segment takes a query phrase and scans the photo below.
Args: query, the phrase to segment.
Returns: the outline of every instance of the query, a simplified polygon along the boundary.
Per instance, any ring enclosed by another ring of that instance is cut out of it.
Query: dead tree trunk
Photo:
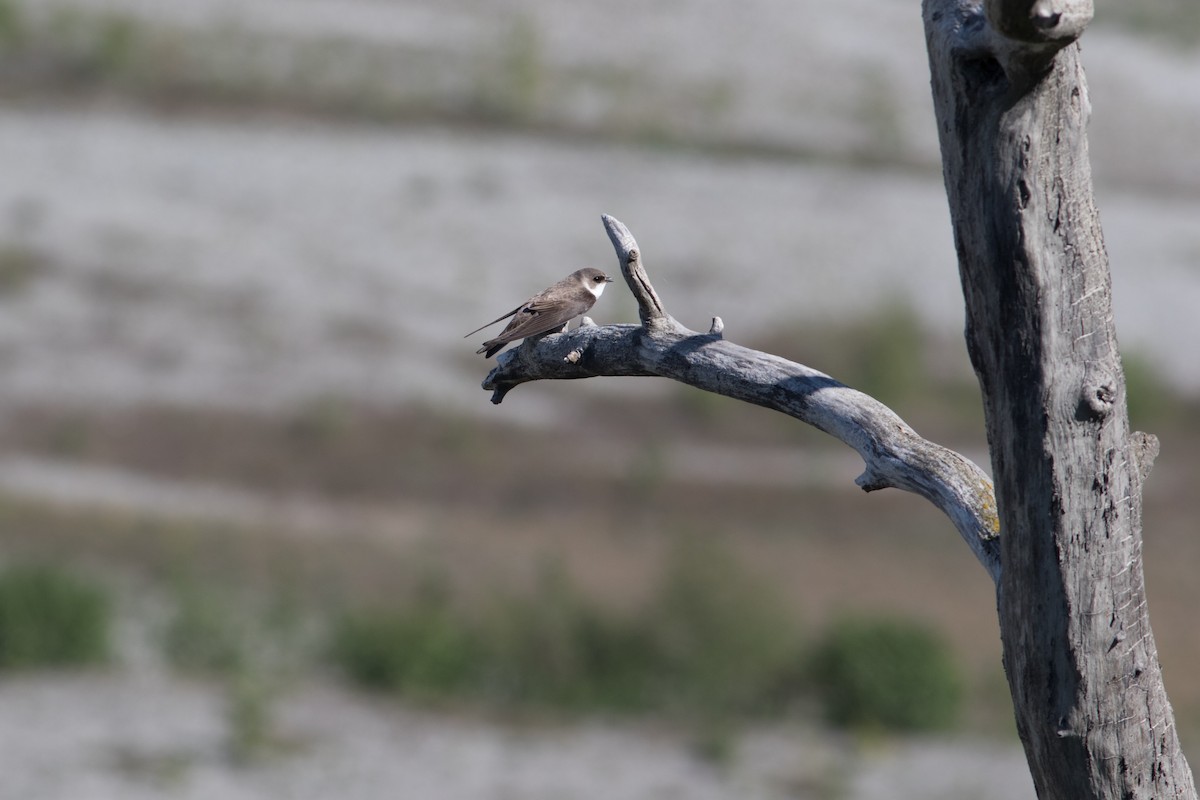
[[[1181,752],[1149,622],[1141,563],[1141,484],[1158,445],[1152,438],[1129,432],[1124,384],[1112,315],[1109,270],[1093,196],[1085,130],[1090,108],[1076,40],[1091,17],[1091,2],[924,0],[924,16],[945,178],[966,305],[968,349],[982,388],[1001,528],[1001,579],[997,587],[1004,660],[1022,740],[1041,799],[1196,797],[1190,771]]]

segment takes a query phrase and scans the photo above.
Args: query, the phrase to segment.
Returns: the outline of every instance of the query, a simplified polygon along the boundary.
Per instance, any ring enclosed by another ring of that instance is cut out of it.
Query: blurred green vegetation
[[[811,657],[812,678],[818,688],[827,719],[836,725],[862,729],[913,730],[940,730],[952,727],[960,718],[963,695],[963,679],[950,651],[938,635],[928,627],[903,619],[858,617],[843,619],[832,624],[815,647]]]
[[[0,247],[0,298],[17,294],[28,287],[34,280],[48,268],[48,263],[42,254],[23,245],[15,243],[2,243]],[[4,23],[0,17],[0,27]]]
[[[111,597],[102,584],[69,570],[47,564],[21,564],[7,567],[0,575],[0,669],[27,669],[39,667],[74,667],[104,662],[110,655],[110,636],[113,614]]]
[[[0,0],[0,48],[6,50],[18,44],[24,35],[25,21],[19,10],[11,0]]]
[[[577,712],[657,713],[708,720],[712,731],[722,730],[720,720],[781,716],[794,712],[815,692],[827,705],[831,722],[901,730],[949,727],[958,717],[962,681],[943,641],[930,629],[891,618],[840,624],[816,645],[816,654],[809,657],[795,617],[771,590],[740,566],[728,551],[707,542],[688,542],[671,557],[658,592],[634,613],[616,613],[584,598],[559,569],[546,569],[531,596],[497,598],[483,616],[464,613],[443,597],[348,612],[341,617],[332,636],[332,658],[352,681],[368,689],[389,691],[420,700],[468,697],[505,707],[555,709]]]
[[[483,671],[485,694],[507,706],[559,707],[571,710],[639,711],[651,709],[656,702],[653,666],[655,659],[653,644],[636,621],[607,611],[584,598],[557,567],[544,566],[530,595],[506,598],[495,604],[481,632],[488,662]]]
[[[175,593],[175,603],[162,632],[162,646],[169,663],[181,671],[214,674],[231,674],[245,667],[252,635],[248,615],[241,609],[237,600],[227,592],[204,586],[193,580],[178,582]]]
[[[659,592],[641,618],[650,638],[655,641],[670,702],[712,713],[771,713],[786,708],[803,687],[792,684],[793,668],[801,653],[802,639],[795,613],[791,613],[774,588],[749,572],[725,546],[706,539],[687,539],[677,545],[669,560]]]
[[[703,722],[697,746],[715,760],[730,747],[731,720],[790,716],[820,700],[834,724],[895,730],[942,728],[957,720],[962,681],[938,634],[904,620],[866,618],[837,624],[815,644],[806,643],[794,613],[723,546],[698,538],[681,543],[669,559],[657,591],[633,611],[619,612],[580,593],[560,567],[547,566],[529,595],[495,593],[474,606],[457,602],[446,589],[418,591],[413,597],[329,614],[313,606],[302,612],[289,602],[264,602],[194,578],[173,582],[171,607],[160,640],[167,663],[182,672],[219,678],[226,688],[228,755],[237,762],[252,762],[280,748],[275,722],[277,702],[297,676],[320,674],[323,651],[353,685],[418,701],[480,702],[499,709],[576,713],[660,714]],[[0,667],[25,669],[95,664],[109,658],[113,602],[105,583],[59,567],[35,564],[12,566],[0,573]],[[302,618],[316,619],[323,647],[305,648],[297,632]]]
[[[504,706],[554,708],[581,711],[638,712],[660,711],[676,714],[735,715],[771,713],[781,692],[798,691],[798,687],[781,685],[793,673],[801,649],[794,618],[761,582],[753,580],[728,552],[711,544],[688,544],[672,558],[658,593],[634,614],[612,612],[581,594],[558,567],[544,568],[532,594],[496,598],[483,614],[464,614],[445,598],[423,599],[395,608],[373,608],[345,613],[333,633],[333,658],[350,678],[366,688],[391,690],[419,698],[467,694]]]
[[[889,405],[896,405],[910,402],[932,376],[923,359],[928,351],[918,315],[910,306],[897,304],[885,308],[865,322],[849,326],[842,338],[847,351],[841,355],[847,360],[837,362],[840,369],[845,369],[851,385]]]
[[[280,681],[281,675],[276,671],[252,667],[240,670],[229,678],[225,685],[226,755],[234,764],[247,765],[256,763],[275,753],[289,748],[291,743],[283,740],[277,732],[276,714],[278,701],[285,688]]]
[[[305,645],[301,614],[286,594],[266,602],[262,598],[190,575],[178,575],[172,580],[170,612],[161,631],[160,641],[167,663],[182,673],[218,679],[224,691],[227,735],[224,749],[231,762],[251,765],[281,748],[282,744],[275,732],[277,700],[285,693],[291,681],[310,668],[311,652]]]
[[[1148,358],[1135,351],[1122,353],[1122,363],[1126,384],[1126,399],[1131,427],[1135,429],[1155,431],[1189,424],[1194,417],[1190,403],[1176,390],[1166,382],[1162,374]]]
[[[476,632],[467,622],[439,601],[423,600],[409,607],[385,608],[380,607],[344,613],[334,624],[331,645],[332,658],[352,681],[366,688],[400,692],[429,699],[463,692],[477,680],[481,653]]]
[[[527,14],[519,14],[511,23],[500,39],[496,61],[490,68],[478,70],[478,81],[474,103],[478,111],[485,116],[513,122],[529,122],[538,108],[539,95],[544,92],[549,72],[544,60],[542,38],[536,21]]]

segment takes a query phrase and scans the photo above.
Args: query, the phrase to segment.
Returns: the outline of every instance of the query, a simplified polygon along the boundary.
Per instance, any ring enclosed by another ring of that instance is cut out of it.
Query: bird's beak
[[[605,281],[606,282],[613,282],[613,278],[609,276],[606,276]]]

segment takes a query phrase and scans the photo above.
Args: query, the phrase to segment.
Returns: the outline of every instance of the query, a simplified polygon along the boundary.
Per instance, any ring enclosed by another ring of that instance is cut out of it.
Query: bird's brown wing
[[[514,317],[499,336],[486,342],[477,352],[483,353],[508,343],[554,330],[589,310],[593,304],[585,301],[549,302],[535,298],[517,310]]]

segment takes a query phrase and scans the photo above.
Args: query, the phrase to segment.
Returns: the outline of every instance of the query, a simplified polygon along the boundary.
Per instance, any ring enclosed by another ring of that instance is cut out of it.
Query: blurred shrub
[[[835,623],[816,646],[811,658],[811,675],[822,700],[828,721],[839,725],[864,728],[877,727],[898,730],[931,730],[948,728],[958,719],[962,701],[962,678],[947,645],[932,631],[915,623],[894,619],[847,618]]]
[[[926,349],[918,315],[912,307],[904,304],[896,304],[885,308],[859,331],[859,340],[852,345],[857,349],[857,358],[853,365],[859,374],[851,385],[891,406],[907,401],[924,387],[927,372],[921,358]]]
[[[1130,423],[1135,429],[1149,429],[1176,421],[1180,415],[1182,403],[1178,393],[1166,382],[1161,374],[1149,359],[1139,353],[1122,353],[1122,367],[1125,375],[1127,404]]]
[[[46,271],[48,267],[46,259],[42,254],[22,245],[3,242],[0,246],[0,298],[18,294],[25,289],[38,277]],[[3,37],[3,12],[0,10],[0,37]]]
[[[0,48],[5,48],[19,43],[24,35],[25,23],[19,11],[11,0],[0,0]]]
[[[598,708],[629,711],[649,709],[655,702],[654,685],[659,674],[657,651],[640,623],[603,612],[580,595],[558,569],[544,571],[532,596],[508,600],[497,608],[486,631],[487,646],[486,693],[500,702],[562,707],[577,710]]]
[[[544,92],[548,74],[545,65],[541,33],[534,18],[528,15],[520,15],[500,34],[497,44],[497,52],[490,61],[494,61],[477,74],[473,111],[482,117],[515,122],[530,121],[536,113],[539,99]]]
[[[282,745],[276,731],[275,711],[280,691],[278,676],[267,674],[251,666],[231,676],[225,687],[225,717],[227,730],[225,745],[226,754],[233,763],[244,766],[258,763]]]
[[[109,656],[112,603],[109,594],[101,586],[60,568],[47,565],[12,566],[0,574],[0,667],[12,669],[46,666],[74,666],[101,662]]]
[[[204,583],[189,576],[176,578],[173,611],[162,631],[162,646],[168,662],[182,671],[218,678],[225,693],[226,754],[234,764],[254,764],[283,745],[276,732],[276,707],[306,654],[296,610],[285,598],[266,603],[262,596],[230,591],[228,587]]]
[[[163,648],[168,661],[174,666],[186,671],[223,674],[232,673],[245,668],[247,660],[247,643],[250,635],[245,614],[239,611],[237,605],[227,594],[219,592],[214,588],[202,587],[190,582],[177,583],[174,609],[163,631]]]
[[[715,547],[691,544],[680,549],[672,559],[660,591],[636,614],[619,614],[603,608],[580,594],[560,569],[545,570],[531,595],[499,599],[481,619],[470,619],[445,601],[418,600],[405,608],[351,612],[342,616],[333,633],[332,658],[353,681],[365,687],[423,695],[471,694],[499,704],[589,711],[698,713],[709,717],[769,712],[784,687],[797,694],[800,688],[786,680],[794,671],[800,641],[783,603],[745,572],[728,553]]]
[[[328,445],[346,437],[353,429],[355,422],[355,411],[345,399],[332,395],[327,395],[313,399],[306,404],[288,421],[287,430],[291,439],[298,444],[317,446]]]
[[[132,15],[112,13],[102,17],[99,21],[94,36],[95,41],[91,48],[93,62],[90,68],[102,76],[121,76],[130,69],[138,54],[138,49],[141,44],[142,29],[138,21]]]
[[[730,552],[710,541],[692,540],[684,543],[673,555],[661,590],[645,617],[649,635],[659,653],[665,691],[671,704],[708,713],[763,712],[769,703],[778,701],[782,683],[794,663],[801,644],[796,624],[781,598],[744,569]]]
[[[378,609],[347,612],[336,622],[332,637],[332,659],[353,681],[367,688],[402,691],[423,696],[445,695],[467,689],[475,678],[479,660],[478,645],[474,632],[444,604],[422,602],[409,609]]]

